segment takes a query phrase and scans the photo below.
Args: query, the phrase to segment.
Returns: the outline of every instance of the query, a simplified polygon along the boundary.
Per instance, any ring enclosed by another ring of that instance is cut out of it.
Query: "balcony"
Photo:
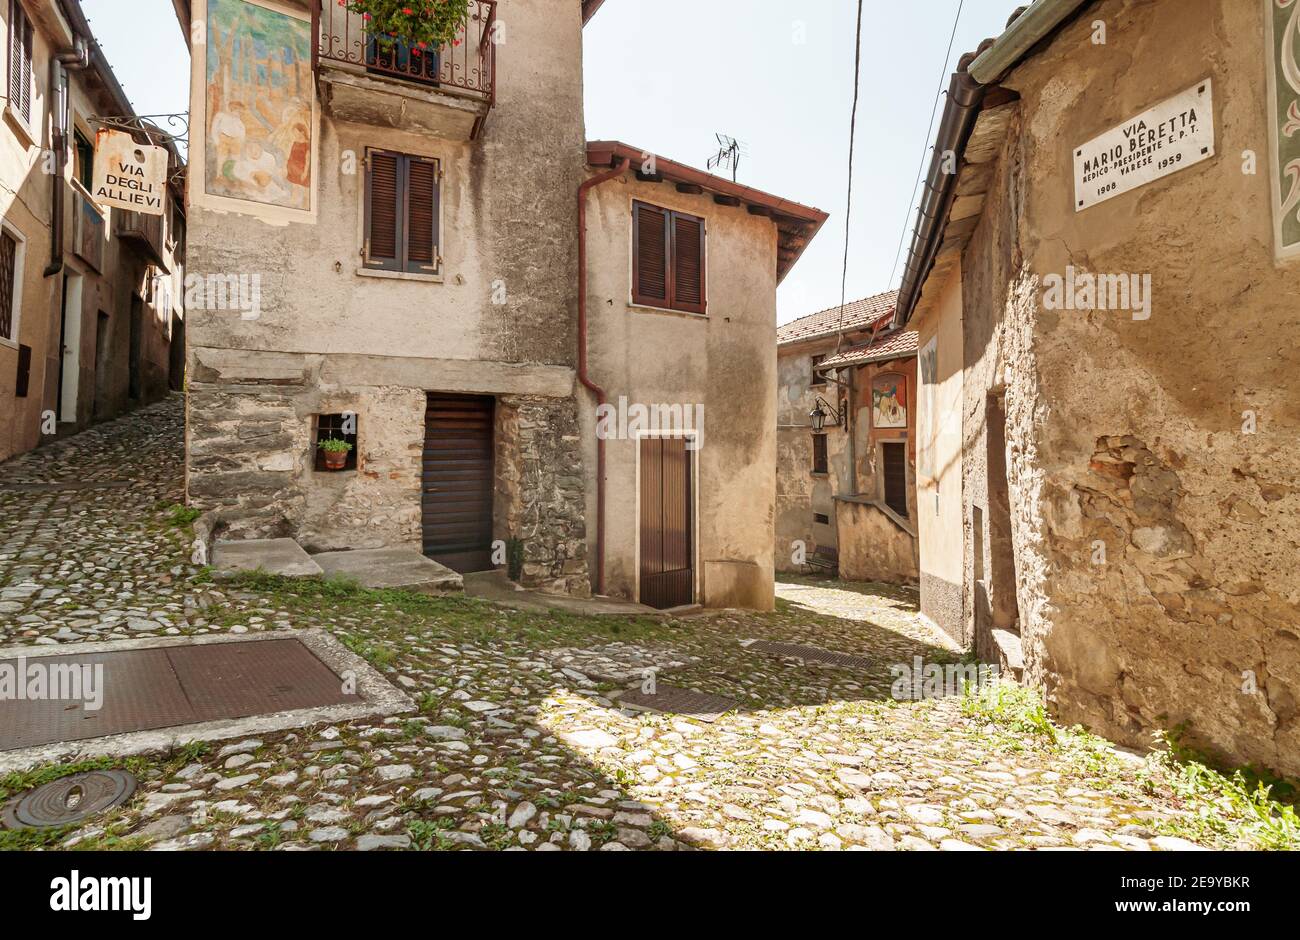
[[[122,240],[136,250],[143,259],[150,262],[166,272],[168,268],[164,251],[163,217],[158,215],[150,215],[120,208],[113,208],[111,212],[113,233],[114,237]]]
[[[400,44],[386,50],[367,33],[363,18],[332,0],[319,0],[313,6],[313,24],[318,38],[313,65],[322,85],[322,101],[327,113],[340,120],[424,132],[452,140],[472,140],[478,136],[495,101],[495,44],[493,40],[496,0],[471,0],[467,25],[459,43],[435,51],[411,49]]]

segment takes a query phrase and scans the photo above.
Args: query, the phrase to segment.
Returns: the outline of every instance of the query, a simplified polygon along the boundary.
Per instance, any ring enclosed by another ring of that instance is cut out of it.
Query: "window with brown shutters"
[[[373,269],[412,273],[434,274],[440,271],[439,219],[440,169],[436,159],[371,149],[366,158],[364,267]]]
[[[707,310],[705,258],[706,226],[703,218],[656,207],[637,201],[633,205],[633,303],[701,314]]]
[[[32,123],[33,28],[19,0],[10,0],[9,23],[9,49],[8,97],[10,104],[25,122]]]

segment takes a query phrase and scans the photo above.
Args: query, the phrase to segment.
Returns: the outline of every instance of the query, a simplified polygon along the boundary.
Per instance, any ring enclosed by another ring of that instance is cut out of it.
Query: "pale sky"
[[[843,259],[848,137],[852,90],[855,0],[622,0],[608,0],[585,30],[585,114],[588,139],[617,139],[703,169],[720,131],[746,143],[749,154],[740,167],[739,182],[830,212],[832,216],[778,291],[779,323],[838,304]],[[900,236],[913,225],[913,190],[937,89],[946,84],[957,58],[987,37],[998,35],[1020,0],[865,0],[848,290],[849,301],[896,287],[901,274],[894,270]],[[81,0],[90,24],[138,114],[184,111],[188,108],[188,55],[169,0]],[[959,2],[963,7],[950,61],[943,63]]]

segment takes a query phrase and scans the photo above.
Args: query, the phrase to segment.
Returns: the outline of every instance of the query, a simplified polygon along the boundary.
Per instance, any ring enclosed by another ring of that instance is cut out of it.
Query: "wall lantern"
[[[832,426],[838,426],[842,424],[844,417],[840,410],[832,406],[818,395],[814,410],[809,413],[813,431],[819,434],[825,430],[828,418],[833,417]]]

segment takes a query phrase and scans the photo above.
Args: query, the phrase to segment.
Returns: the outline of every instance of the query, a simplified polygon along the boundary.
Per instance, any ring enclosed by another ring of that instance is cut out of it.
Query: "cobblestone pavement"
[[[956,850],[1017,848],[1162,849],[1191,846],[1176,835],[1191,814],[1147,762],[1065,734],[1057,736],[962,698],[897,702],[891,695],[890,664],[956,659],[917,617],[914,590],[795,579],[781,585],[778,612],[764,615],[730,611],[684,621],[601,619],[508,611],[472,599],[361,592],[332,582],[215,584],[188,560],[188,521],[170,508],[181,499],[182,404],[174,399],[0,466],[0,643],[61,643],[167,634],[325,627],[409,692],[420,708],[413,715],[273,734],[125,762],[143,778],[133,801],[81,829],[25,836],[33,844],[109,848],[383,849],[480,848],[547,851],[706,848]],[[619,708],[613,695],[645,680],[650,667],[657,682],[728,696],[737,706],[715,722]],[[752,638],[807,645],[866,657],[867,667],[833,667],[750,650]],[[18,776],[0,784],[0,798],[31,781]]]

